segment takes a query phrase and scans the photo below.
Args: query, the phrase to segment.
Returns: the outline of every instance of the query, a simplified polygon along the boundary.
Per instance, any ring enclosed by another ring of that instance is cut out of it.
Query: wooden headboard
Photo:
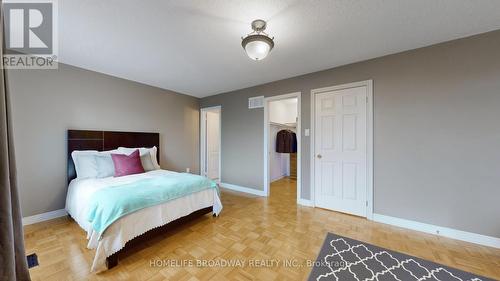
[[[68,184],[72,179],[76,178],[76,173],[71,153],[76,150],[94,150],[101,151],[112,150],[121,147],[145,147],[149,148],[155,146],[157,147],[157,159],[159,164],[160,162],[159,158],[160,152],[159,137],[159,133],[129,132],[99,131],[89,130],[67,130],[67,174]]]

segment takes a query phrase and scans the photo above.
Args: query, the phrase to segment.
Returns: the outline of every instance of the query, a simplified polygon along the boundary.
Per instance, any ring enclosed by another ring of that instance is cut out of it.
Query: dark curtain
[[[1,66],[0,73],[0,280],[12,281],[23,280],[30,280],[25,254],[22,223],[17,187],[14,151],[12,135],[12,124],[9,95],[7,84],[6,71]],[[2,45],[0,43],[0,58],[3,58],[4,48],[3,5],[0,15],[1,29],[0,27]]]

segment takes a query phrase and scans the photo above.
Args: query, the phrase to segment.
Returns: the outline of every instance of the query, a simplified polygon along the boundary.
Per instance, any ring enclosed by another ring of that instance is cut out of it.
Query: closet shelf
[[[270,122],[270,125],[272,125],[285,128],[295,129],[297,127],[296,123],[289,123],[285,124],[274,122]]]

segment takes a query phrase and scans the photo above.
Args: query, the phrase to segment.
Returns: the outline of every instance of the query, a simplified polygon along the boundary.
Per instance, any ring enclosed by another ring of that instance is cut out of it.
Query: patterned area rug
[[[455,281],[467,280],[474,281],[485,281],[490,279],[421,259],[415,257],[392,251],[369,244],[330,233],[328,233],[319,255],[309,276],[309,280],[324,281],[329,280],[348,281],[352,280],[355,281],[366,280],[393,281],[397,280],[401,281],[420,280],[446,281],[450,280]]]

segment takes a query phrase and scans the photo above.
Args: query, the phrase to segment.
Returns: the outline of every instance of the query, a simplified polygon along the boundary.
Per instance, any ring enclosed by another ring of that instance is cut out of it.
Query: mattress
[[[122,217],[109,226],[102,235],[94,231],[87,219],[89,202],[93,193],[100,189],[123,184],[131,183],[139,180],[161,176],[167,176],[175,172],[164,170],[155,170],[149,172],[121,177],[111,177],[99,179],[76,179],[71,182],[68,188],[68,192],[66,202],[66,210],[78,224],[79,226],[87,232],[88,248],[97,250],[92,266],[91,271],[96,272],[106,270],[106,258],[117,252],[124,247],[127,242],[140,235],[150,230],[163,225],[201,209],[209,207],[213,207],[213,212],[216,216],[221,212],[222,206],[217,189],[207,189],[157,205],[139,210],[135,212]]]

